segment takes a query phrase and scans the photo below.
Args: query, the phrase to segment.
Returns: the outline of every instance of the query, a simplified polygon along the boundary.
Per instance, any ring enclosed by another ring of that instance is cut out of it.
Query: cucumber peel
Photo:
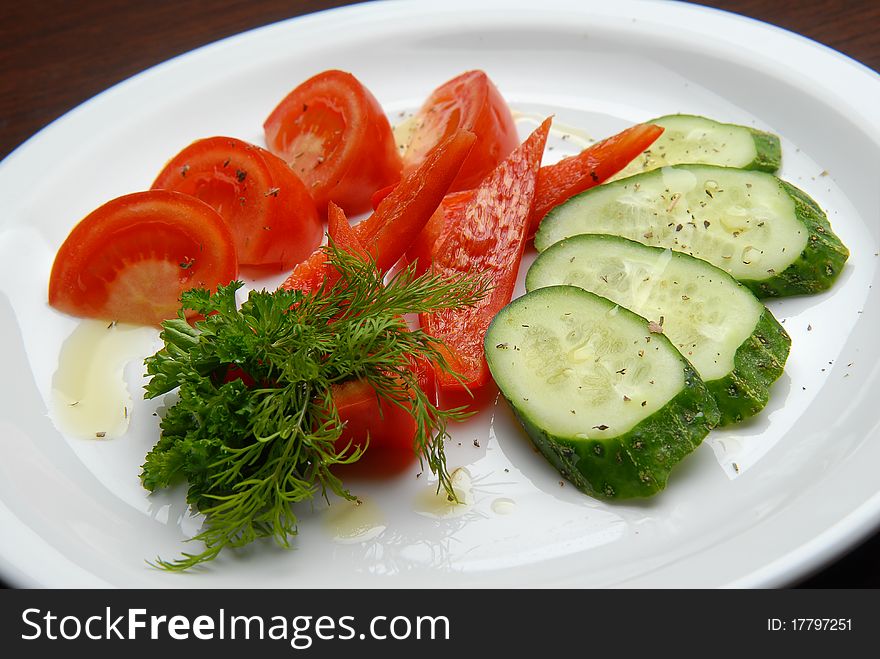
[[[721,415],[721,425],[738,422],[759,412],[768,402],[772,383],[781,376],[790,348],[790,339],[784,329],[752,293],[728,274],[705,261],[672,250],[649,246],[617,236],[584,234],[558,241],[539,255],[526,274],[526,289],[530,291],[553,285],[574,285],[604,297],[646,318],[664,319],[663,332],[694,367],[716,399]]]
[[[650,171],[596,187],[574,196],[548,213],[535,236],[535,245],[539,252],[566,237],[586,233],[614,234],[651,245],[669,248],[701,258],[728,272],[760,297],[812,294],[826,290],[835,282],[850,254],[832,230],[824,213],[815,201],[802,191],[769,173],[706,165],[679,165]]]
[[[664,127],[664,133],[636,159],[610,180],[616,180],[669,165],[688,164],[705,164],[776,173],[781,165],[781,144],[777,135],[739,124],[724,123],[702,116],[687,114],[668,114],[646,122]]]
[[[486,359],[496,383],[535,445],[560,473],[586,494],[606,498],[646,497],[665,488],[672,467],[696,449],[720,417],[716,402],[694,369],[662,333],[656,333],[651,322],[601,297],[574,286],[550,286],[524,294],[507,305],[493,320],[485,336]]]

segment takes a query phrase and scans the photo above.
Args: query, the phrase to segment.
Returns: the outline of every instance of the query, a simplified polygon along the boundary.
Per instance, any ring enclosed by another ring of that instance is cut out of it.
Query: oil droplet
[[[335,541],[342,544],[353,544],[367,541],[377,537],[385,530],[387,525],[383,514],[377,505],[369,500],[361,498],[353,501],[344,500],[333,503],[324,520],[325,527],[330,533]]]
[[[456,517],[465,514],[473,504],[472,480],[470,474],[466,468],[460,467],[450,474],[452,486],[458,501],[451,500],[444,490],[438,490],[435,485],[422,491],[416,496],[415,511],[420,514],[431,517],[442,518]]]
[[[401,122],[392,128],[392,132],[399,151],[402,156],[405,153],[410,143],[413,139],[415,131],[418,126],[418,121],[416,115],[411,115]]]
[[[85,319],[64,342],[59,358],[59,364],[52,381],[52,419],[60,431],[77,437],[104,439],[119,437],[127,431],[132,407],[132,399],[124,378],[124,367],[132,360],[141,360],[150,353],[159,334],[156,328]]]
[[[506,498],[497,498],[492,502],[491,507],[492,511],[498,515],[508,515],[514,513],[517,505],[512,499]]]

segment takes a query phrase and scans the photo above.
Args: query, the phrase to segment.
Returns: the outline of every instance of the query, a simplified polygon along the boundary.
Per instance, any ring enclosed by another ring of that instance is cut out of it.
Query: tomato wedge
[[[212,289],[237,277],[237,259],[230,229],[219,214],[207,204],[191,196],[172,191],[154,190],[126,195],[110,201],[89,214],[74,227],[56,255],[49,281],[49,303],[54,307],[72,315],[152,325],[176,316],[179,305],[179,296],[184,290],[195,287]]]
[[[534,133],[488,176],[473,193],[470,203],[464,204],[458,214],[448,217],[432,253],[432,271],[443,276],[451,277],[474,273],[489,277],[494,286],[490,293],[474,306],[421,315],[420,319],[425,332],[443,340],[447,351],[446,357],[455,370],[464,378],[463,384],[472,391],[481,387],[491,380],[484,356],[483,338],[491,320],[512,297],[518,269],[527,237],[540,164],[550,125],[548,118]],[[442,391],[460,390],[463,383],[443,372],[437,372],[437,380]]]
[[[663,131],[662,127],[651,124],[638,124],[593,145],[575,155],[564,159],[555,164],[542,167],[539,172],[534,209],[532,215],[529,236],[533,236],[544,216],[554,207],[565,201],[572,196],[602,183],[621,170],[653,143]]]
[[[475,133],[476,139],[474,146],[451,187],[451,191],[473,188],[515,149],[519,142],[516,126],[510,110],[500,93],[485,72],[477,70],[463,73],[435,89],[412,119],[411,129],[403,155],[404,173],[412,172],[422,162],[429,151],[444,139],[460,129]]]
[[[474,142],[474,135],[465,131],[460,131],[443,142],[431,152],[418,169],[407,176],[379,205],[373,214],[353,227],[353,232],[359,241],[375,260],[380,270],[385,273],[394,266],[419,234],[440,203]],[[288,289],[312,290],[325,279],[329,267],[323,250],[318,250],[305,261],[297,266],[281,287]]]
[[[195,196],[213,207],[230,226],[239,260],[242,265],[273,266],[287,270],[311,254],[321,241],[323,228],[312,198],[301,181],[280,158],[259,147],[234,138],[218,136],[198,140],[185,148],[167,163],[152,185],[152,189],[167,189]]]
[[[401,161],[389,122],[377,100],[352,74],[337,70],[328,70],[308,79],[289,93],[270,114],[264,123],[265,137],[269,150],[285,160],[304,183],[321,214],[326,213],[328,201],[335,201],[350,217],[370,209],[370,196],[378,189],[397,182],[401,174]]]

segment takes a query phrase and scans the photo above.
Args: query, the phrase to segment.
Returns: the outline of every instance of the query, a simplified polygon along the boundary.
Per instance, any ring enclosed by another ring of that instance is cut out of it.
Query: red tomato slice
[[[483,340],[490,321],[512,297],[518,269],[527,237],[540,164],[550,125],[549,118],[473,191],[470,201],[461,206],[461,212],[448,218],[432,251],[432,271],[448,278],[473,273],[490,277],[493,287],[489,294],[471,307],[442,310],[436,313],[421,315],[421,323],[427,333],[443,340],[449,362],[464,379],[464,385],[473,392],[491,380],[484,356]],[[440,390],[460,390],[463,383],[443,372],[437,372]]]
[[[210,205],[225,219],[232,231],[239,263],[243,265],[274,266],[286,270],[309,256],[320,243],[323,231],[322,224],[312,199],[305,187],[281,159],[259,147],[231,137],[212,137],[199,140],[186,147],[165,166],[152,185],[152,189],[167,189],[195,196]]]
[[[378,189],[394,183],[400,178],[401,162],[389,122],[377,100],[352,74],[336,70],[329,70],[312,77],[291,91],[272,112],[263,124],[268,148],[288,163],[294,172],[305,184],[321,214],[326,212],[328,202],[333,200],[351,217],[370,209],[370,196]]]
[[[462,74],[435,89],[422,106],[413,119],[413,127],[403,156],[404,173],[410,172],[422,162],[428,152],[445,138],[459,130],[468,130],[477,136],[474,146],[449,191],[456,191],[475,187],[491,171],[510,154],[519,142],[516,126],[509,108],[498,90],[483,71],[471,71]]]
[[[237,278],[237,262],[232,235],[226,223],[213,208],[191,196],[171,191],[155,190],[127,195],[110,201],[88,215],[75,226],[57,253],[49,280],[49,302],[53,307],[73,315],[144,324],[158,325],[163,320],[176,317],[181,292],[194,287],[211,289]]]

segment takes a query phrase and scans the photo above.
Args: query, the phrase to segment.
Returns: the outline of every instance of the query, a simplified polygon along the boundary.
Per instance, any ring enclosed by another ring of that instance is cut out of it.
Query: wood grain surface
[[[353,3],[342,0],[88,0],[38,0],[0,3],[0,159],[50,122],[105,89],[149,67],[200,46],[237,33],[294,16]],[[707,0],[698,3],[751,17],[794,31],[831,47],[876,70],[880,70],[880,2],[873,0]],[[880,532],[809,579],[791,586],[853,588],[880,587]]]

